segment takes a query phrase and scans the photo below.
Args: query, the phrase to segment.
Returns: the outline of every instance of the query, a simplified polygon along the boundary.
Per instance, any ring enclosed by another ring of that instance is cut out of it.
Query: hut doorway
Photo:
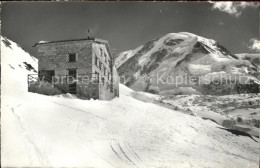
[[[69,88],[68,92],[72,94],[76,94],[77,92],[77,79],[76,81],[77,73],[77,69],[68,69],[69,81]]]

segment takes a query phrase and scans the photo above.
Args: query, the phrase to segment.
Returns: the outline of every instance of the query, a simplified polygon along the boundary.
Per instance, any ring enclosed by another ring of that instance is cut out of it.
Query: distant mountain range
[[[179,33],[170,33],[158,39],[150,41],[143,45],[133,50],[126,51],[119,54],[115,62],[116,66],[121,77],[121,82],[135,90],[150,92],[164,95],[173,94],[215,94],[220,95],[242,93],[259,93],[260,76],[259,72],[260,58],[260,54],[234,54],[214,40],[205,38],[188,32],[181,32]]]

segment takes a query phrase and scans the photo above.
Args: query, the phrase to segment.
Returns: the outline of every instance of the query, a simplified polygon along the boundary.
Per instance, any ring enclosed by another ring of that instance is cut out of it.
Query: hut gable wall
[[[39,66],[39,71],[44,70],[55,70],[55,75],[64,75],[66,70],[66,69],[70,69],[77,68],[78,70],[78,74],[88,74],[92,73],[92,43],[88,41],[69,41],[67,42],[52,43],[42,44],[37,46],[38,50]],[[77,55],[77,60],[74,62],[69,62],[68,59],[68,54],[70,54],[71,53],[76,53]]]

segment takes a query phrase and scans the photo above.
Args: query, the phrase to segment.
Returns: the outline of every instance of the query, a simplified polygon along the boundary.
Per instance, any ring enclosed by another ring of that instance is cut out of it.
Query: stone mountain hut
[[[51,79],[55,87],[61,90],[65,93],[77,94],[79,96],[86,99],[91,99],[110,100],[114,98],[119,96],[119,78],[116,69],[114,65],[114,60],[113,56],[110,51],[109,45],[107,41],[95,38],[89,38],[84,39],[62,40],[63,41],[40,42],[35,44],[34,47],[36,47],[38,52],[38,63],[39,77],[43,79]]]

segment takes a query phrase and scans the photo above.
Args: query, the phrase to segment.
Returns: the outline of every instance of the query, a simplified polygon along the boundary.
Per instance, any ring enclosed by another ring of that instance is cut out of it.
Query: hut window
[[[95,70],[94,77],[93,79],[98,81],[99,79],[99,73],[96,71]]]
[[[105,61],[106,64],[108,59],[106,53],[104,53]]]
[[[95,65],[98,66],[99,66],[99,60],[97,56],[95,56]]]
[[[67,60],[70,62],[76,62],[77,60],[77,54],[75,53],[69,53],[68,56],[69,59]]]
[[[103,51],[101,47],[100,50],[100,56],[103,56]]]
[[[66,71],[66,75],[74,77],[78,76],[77,75],[77,69],[67,69]]]
[[[109,67],[112,67],[112,62],[113,61],[109,60]]]
[[[104,74],[106,77],[107,73],[107,70],[104,66]]]
[[[108,79],[110,79],[110,73],[108,71]]]
[[[102,73],[104,70],[104,65],[102,63],[101,68]]]

